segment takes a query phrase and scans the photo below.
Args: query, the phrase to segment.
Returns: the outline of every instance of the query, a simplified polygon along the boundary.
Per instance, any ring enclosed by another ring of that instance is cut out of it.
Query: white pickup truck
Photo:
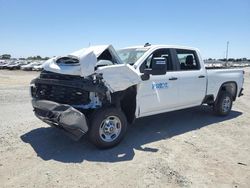
[[[223,69],[207,70],[199,52],[196,48],[164,45],[154,45],[146,44],[143,46],[136,46],[122,49],[117,51],[110,45],[89,47],[67,55],[53,58],[46,62],[43,70],[38,78],[32,80],[31,85],[32,104],[34,108],[35,115],[40,119],[52,126],[59,128],[63,130],[76,140],[82,137],[86,132],[92,143],[101,148],[108,148],[114,146],[120,142],[124,136],[128,125],[133,123],[134,119],[147,116],[192,107],[205,104],[213,107],[214,112],[218,115],[228,115],[236,98],[242,95],[244,77],[244,71],[239,69]]]

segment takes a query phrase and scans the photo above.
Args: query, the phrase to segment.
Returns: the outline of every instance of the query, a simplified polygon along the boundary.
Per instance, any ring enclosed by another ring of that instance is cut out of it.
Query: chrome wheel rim
[[[231,101],[230,96],[229,98],[228,96],[224,98],[222,102],[222,111],[225,113],[229,111],[231,106]]]
[[[100,126],[99,130],[99,134],[101,139],[106,142],[111,142],[115,140],[120,135],[121,131],[121,123],[120,119],[116,116],[108,116],[107,118],[103,120]]]

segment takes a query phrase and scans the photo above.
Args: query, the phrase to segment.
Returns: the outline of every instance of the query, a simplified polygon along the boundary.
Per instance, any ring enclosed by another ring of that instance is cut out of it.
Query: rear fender
[[[232,96],[234,101],[236,100],[238,88],[237,83],[234,81],[227,81],[229,82],[224,82],[220,87],[220,88],[216,97],[216,100],[217,102],[220,92],[225,91],[229,92]]]

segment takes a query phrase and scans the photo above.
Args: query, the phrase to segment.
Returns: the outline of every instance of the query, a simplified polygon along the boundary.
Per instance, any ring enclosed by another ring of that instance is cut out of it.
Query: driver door
[[[176,108],[180,107],[179,98],[179,82],[171,56],[170,49],[159,49],[154,51],[141,66],[140,69],[142,71],[146,68],[151,68],[152,62],[153,59],[159,57],[164,57],[166,60],[167,72],[162,75],[150,75],[150,78],[141,82],[138,89],[138,93],[137,100],[139,104],[139,117],[150,115],[157,114],[157,113],[169,111]]]

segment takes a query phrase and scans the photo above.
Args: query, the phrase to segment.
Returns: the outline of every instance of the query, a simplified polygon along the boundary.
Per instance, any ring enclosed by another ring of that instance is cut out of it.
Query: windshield
[[[123,63],[133,65],[138,59],[144,55],[144,53],[149,49],[147,48],[130,48],[128,49],[122,49],[117,51],[117,53],[120,58],[123,62]]]

